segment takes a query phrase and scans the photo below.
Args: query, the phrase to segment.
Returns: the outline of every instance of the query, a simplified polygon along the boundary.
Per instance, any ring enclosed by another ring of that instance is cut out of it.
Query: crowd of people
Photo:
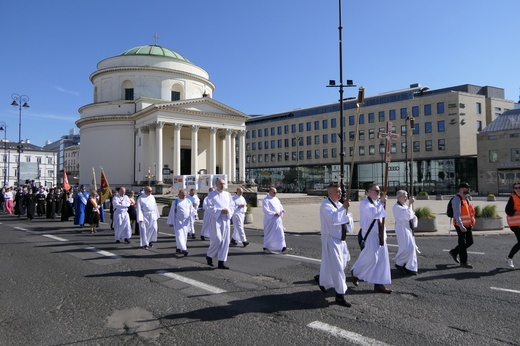
[[[16,189],[7,186],[1,190],[0,206],[2,211],[32,220],[36,215],[50,219],[60,217],[63,222],[74,216],[73,224],[82,227],[89,225],[91,234],[96,233],[100,222],[104,222],[104,206],[96,189],[88,192],[83,184],[76,191],[66,191],[59,187],[47,189],[43,187],[37,188],[30,185]],[[322,250],[320,273],[314,277],[321,291],[326,292],[328,288],[334,288],[336,295],[335,300],[337,304],[347,307],[352,306],[346,299],[347,283],[345,270],[351,257],[345,240],[347,233],[353,233],[354,225],[349,200],[342,199],[341,185],[332,182],[328,188],[328,195],[320,207],[320,215]],[[393,292],[387,287],[391,282],[390,262],[385,223],[387,197],[377,184],[369,184],[366,189],[367,197],[361,201],[359,208],[359,225],[361,229],[358,235],[361,251],[351,270],[351,283],[358,287],[361,281],[374,285],[374,292],[388,294]],[[202,205],[204,212],[200,240],[210,239],[205,261],[210,266],[214,266],[213,259],[217,259],[219,269],[230,269],[226,264],[230,244],[236,245],[240,242],[245,248],[248,244],[244,228],[244,217],[248,206],[243,194],[243,189],[238,187],[234,196],[225,190],[225,180],[218,178],[215,182],[215,189],[211,188]],[[110,200],[111,229],[113,229],[115,242],[130,243],[132,234],[139,234],[141,248],[147,249],[157,242],[159,211],[150,186],[145,186],[135,199],[133,192],[127,194],[124,186],[112,192]],[[395,221],[395,231],[399,249],[393,259],[395,267],[401,275],[417,275],[419,271],[414,231],[417,226],[417,218],[413,210],[413,198],[409,199],[406,191],[401,190],[397,192],[397,201],[392,209]],[[475,223],[475,210],[469,196],[470,186],[464,182],[458,185],[458,193],[450,202],[453,209],[453,224],[457,233],[457,246],[448,252],[450,257],[463,268],[474,268],[469,262],[467,250],[473,243],[472,229]],[[200,201],[194,188],[189,191],[181,190],[171,206],[166,223],[175,230],[176,252],[184,256],[188,256],[187,239],[195,239],[194,223],[197,219]],[[263,249],[265,253],[290,251],[285,242],[283,219],[285,211],[280,201],[276,196],[277,190],[272,186],[262,203],[263,215]],[[506,259],[507,267],[514,268],[513,257],[520,249],[520,183],[515,183],[505,209],[508,225],[518,239]],[[231,222],[235,228],[231,235]]]

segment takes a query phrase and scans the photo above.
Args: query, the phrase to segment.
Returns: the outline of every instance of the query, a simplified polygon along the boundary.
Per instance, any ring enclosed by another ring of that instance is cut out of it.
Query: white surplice
[[[365,247],[361,252],[357,260],[352,268],[353,275],[366,282],[378,285],[391,284],[391,276],[388,249],[386,241],[386,226],[384,229],[384,246],[379,246],[379,236],[378,221],[376,221],[365,242]],[[364,237],[373,220],[376,219],[380,220],[387,215],[382,202],[372,202],[368,196],[360,202],[360,225],[362,229],[362,234]]]
[[[211,258],[218,257],[218,261],[226,262],[229,250],[230,236],[230,221],[234,212],[234,203],[232,197],[229,192],[215,190],[206,197],[207,201],[207,208],[205,212],[205,217],[209,216],[210,240],[210,245],[206,256]],[[228,210],[228,214],[222,214],[223,208]]]
[[[322,251],[320,271],[320,285],[327,288],[333,287],[337,294],[343,294],[347,291],[346,277],[344,271],[350,258],[346,241],[341,241],[342,233],[342,224],[346,224],[348,234],[353,232],[353,221],[352,214],[346,210],[340,202],[335,203],[327,197],[322,203],[320,207],[320,217],[321,231]]]
[[[208,197],[207,197],[203,199],[202,209],[205,211],[202,223],[201,232],[201,237],[210,238],[210,216],[207,212],[207,205]]]
[[[400,266],[405,266],[409,271],[417,272],[418,268],[416,246],[415,238],[410,227],[410,220],[417,227],[417,218],[414,212],[410,207],[396,203],[393,207],[393,213],[395,221],[395,232],[397,237],[398,247],[398,251],[394,259],[395,263]]]
[[[247,207],[247,202],[243,196],[235,195],[233,199],[235,206],[235,211],[233,215],[233,224],[234,230],[232,238],[239,242],[246,242],[247,240],[244,228],[244,224],[245,214]]]
[[[191,217],[192,219],[191,230],[190,228],[189,234],[195,234],[194,223],[195,225],[195,220],[199,219],[198,218],[197,210],[198,210],[200,203],[200,199],[196,194],[192,196],[188,194],[186,197],[186,198],[190,200],[193,206],[194,210],[194,211]]]
[[[130,239],[132,231],[131,226],[130,220],[128,212],[128,208],[131,204],[129,197],[126,195],[121,196],[120,194],[116,194],[113,198],[112,202],[114,211],[114,216],[113,223],[115,239],[116,240]]]
[[[264,216],[263,218],[264,236],[264,248],[271,250],[281,251],[286,246],[283,223],[282,224],[283,212],[283,206],[278,198],[267,195],[264,199],[262,204]],[[274,215],[278,212],[278,216]]]
[[[176,248],[182,251],[187,251],[187,236],[191,229],[192,221],[193,207],[192,203],[189,199],[185,198],[183,199],[176,199],[172,204],[169,214],[167,222],[168,225],[173,225],[176,239]]]
[[[158,229],[157,220],[161,217],[156,203],[155,196],[143,194],[138,197],[136,204],[136,211],[137,217],[136,219],[139,225],[140,239],[140,246],[149,246],[150,242],[157,242],[157,235]]]

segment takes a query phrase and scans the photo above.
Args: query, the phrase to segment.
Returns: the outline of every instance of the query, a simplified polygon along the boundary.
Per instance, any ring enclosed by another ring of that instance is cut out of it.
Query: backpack
[[[452,201],[455,196],[451,198],[447,206],[447,209],[446,214],[449,218],[453,218],[454,214],[453,212]],[[461,204],[462,206],[463,202],[461,199]]]

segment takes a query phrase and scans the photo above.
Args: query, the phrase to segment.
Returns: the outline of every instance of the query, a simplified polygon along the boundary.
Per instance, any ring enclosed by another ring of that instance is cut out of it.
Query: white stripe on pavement
[[[363,335],[352,332],[345,330],[339,328],[319,321],[315,321],[308,324],[307,326],[311,328],[320,330],[332,334],[333,336],[349,340],[351,342],[357,345],[361,345],[365,346],[372,345],[379,345],[381,346],[386,345],[390,345],[383,342],[373,339],[365,337]]]
[[[52,235],[45,234],[43,235],[42,236],[53,239],[58,241],[65,242],[69,240],[63,238]]]
[[[294,258],[307,260],[311,261],[315,261],[316,262],[321,263],[321,260],[319,259],[310,258],[306,257],[300,256],[295,255],[287,254],[272,252],[273,254],[284,255],[286,257],[290,257]]]
[[[209,285],[199,281],[188,278],[172,273],[162,271],[158,271],[157,273],[165,276],[188,284],[197,287],[215,294],[219,294],[227,292],[227,291],[214,286]]]
[[[122,257],[110,252],[98,249],[94,247],[87,247],[86,249],[97,253],[101,255],[115,259],[118,259]]]
[[[467,251],[468,254],[483,255],[485,255],[485,253],[481,252],[477,252]],[[441,251],[445,252],[449,252],[451,250],[444,249]]]
[[[23,231],[29,231],[29,230],[24,228],[18,227],[14,227],[15,229]]]
[[[504,288],[490,287],[490,289],[495,290],[497,290],[507,292],[516,293],[520,293],[520,291],[518,290],[506,289]]]

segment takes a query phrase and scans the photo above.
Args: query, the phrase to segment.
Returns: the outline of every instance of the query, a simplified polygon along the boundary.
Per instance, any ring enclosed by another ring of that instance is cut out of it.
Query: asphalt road
[[[415,277],[402,277],[392,268],[392,295],[374,294],[371,285],[362,282],[356,289],[350,283],[346,298],[353,303],[350,309],[333,304],[334,292],[321,293],[312,278],[319,272],[320,240],[319,235],[287,235],[287,244],[294,250],[288,254],[266,254],[262,252],[262,233],[257,231],[248,233],[249,247],[235,246],[230,249],[229,271],[210,268],[204,261],[209,241],[189,240],[187,257],[176,256],[172,231],[161,218],[159,241],[149,250],[139,249],[136,236],[130,244],[115,244],[112,233],[105,224],[102,231],[94,235],[78,232],[79,228],[55,220],[37,219],[31,222],[0,214],[0,345],[263,345],[267,344],[308,345],[342,344],[349,345],[519,345],[518,318],[520,314],[520,271],[505,269],[505,256],[515,241],[513,234],[478,236],[468,258],[475,269],[462,269],[446,254],[456,243],[456,236],[418,237],[420,274]],[[353,264],[359,253],[353,237],[348,239]],[[390,257],[397,251],[395,238],[389,238]]]

